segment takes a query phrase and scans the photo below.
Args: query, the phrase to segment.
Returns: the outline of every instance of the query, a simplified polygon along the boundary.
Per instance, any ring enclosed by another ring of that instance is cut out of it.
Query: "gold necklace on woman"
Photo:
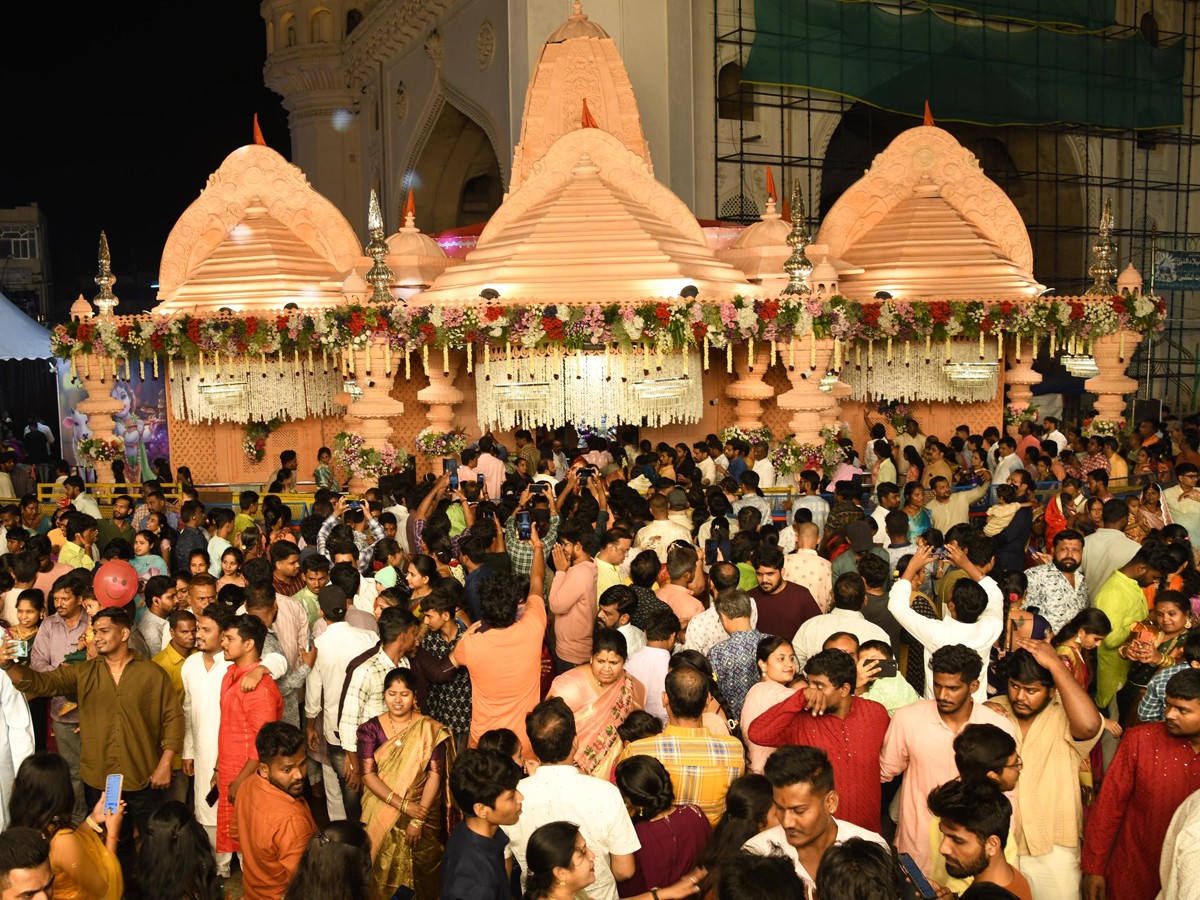
[[[389,709],[386,714],[388,723],[392,726],[392,733],[388,735],[389,740],[395,737],[402,727],[412,723],[413,716],[411,711],[406,719],[399,722],[398,723]],[[385,735],[388,729],[385,727]]]

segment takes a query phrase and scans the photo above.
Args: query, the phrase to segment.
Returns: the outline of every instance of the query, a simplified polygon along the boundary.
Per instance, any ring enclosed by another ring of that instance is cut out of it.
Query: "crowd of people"
[[[65,477],[52,516],[30,494],[0,501],[0,669],[0,898],[213,900],[236,873],[248,900],[556,898],[887,900],[898,898],[1182,900],[1199,896],[1200,764],[1200,578],[1192,545],[1200,536],[1200,420],[1141,423],[1128,444],[1023,421],[1017,438],[962,429],[942,442],[912,422],[892,441],[879,427],[860,448],[848,437],[836,471],[776,474],[766,446],[711,435],[690,445],[519,430],[508,448],[487,434],[438,474],[349,497],[325,447],[314,462],[312,501],[297,522],[279,493],[296,484],[300,460],[289,450],[265,492],[243,491],[232,506],[205,502],[183,468],[101,507],[79,477]]]

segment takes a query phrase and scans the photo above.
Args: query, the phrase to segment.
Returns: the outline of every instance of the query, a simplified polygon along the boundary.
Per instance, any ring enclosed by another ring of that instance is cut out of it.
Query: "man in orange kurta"
[[[274,680],[253,671],[258,668],[267,630],[265,625],[253,616],[243,615],[235,618],[225,630],[222,639],[223,652],[231,664],[224,677],[221,689],[221,717],[218,751],[217,779],[219,791],[217,825],[217,852],[237,852],[241,849],[230,831],[234,801],[239,789],[259,764],[254,741],[264,725],[282,719],[283,700]]]

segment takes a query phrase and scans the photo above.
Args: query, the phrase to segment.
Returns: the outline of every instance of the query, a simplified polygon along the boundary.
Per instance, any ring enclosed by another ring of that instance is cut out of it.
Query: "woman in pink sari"
[[[631,711],[645,708],[645,687],[625,671],[627,648],[625,637],[617,629],[602,628],[595,633],[590,661],[573,668],[555,678],[547,696],[563,698],[575,715],[578,746],[575,761],[581,772],[608,780],[622,748],[617,730]]]

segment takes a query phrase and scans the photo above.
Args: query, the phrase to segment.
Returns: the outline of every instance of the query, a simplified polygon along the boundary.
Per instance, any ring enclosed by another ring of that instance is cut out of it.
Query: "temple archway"
[[[435,112],[434,123],[423,143],[416,161],[407,175],[407,183],[411,184],[424,229],[432,233],[487,221],[499,207],[504,191],[501,167],[490,137],[481,126],[451,103],[443,101]]]

